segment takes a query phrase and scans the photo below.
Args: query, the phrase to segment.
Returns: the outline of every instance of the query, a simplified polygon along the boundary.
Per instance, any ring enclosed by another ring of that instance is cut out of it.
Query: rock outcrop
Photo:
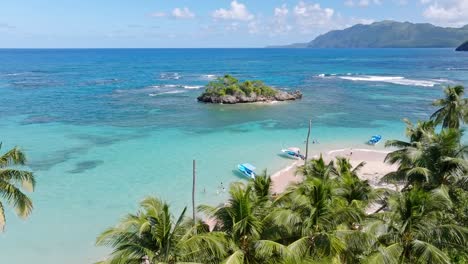
[[[236,95],[223,95],[225,96],[210,95],[205,93],[201,95],[197,98],[199,102],[210,103],[227,104],[248,103],[261,102],[284,101],[296,100],[302,98],[302,94],[300,91],[288,92],[278,90],[276,94],[272,96],[259,95],[252,93],[248,96],[240,93]]]
[[[468,51],[468,41],[465,42],[458,47],[457,46],[456,51]]]

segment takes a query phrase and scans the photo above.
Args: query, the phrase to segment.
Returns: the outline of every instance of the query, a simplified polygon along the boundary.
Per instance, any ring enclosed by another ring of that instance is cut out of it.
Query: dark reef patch
[[[86,161],[80,162],[75,164],[75,169],[69,171],[67,172],[75,174],[80,173],[85,172],[85,171],[93,169],[104,163],[102,160],[89,160],[91,161]]]

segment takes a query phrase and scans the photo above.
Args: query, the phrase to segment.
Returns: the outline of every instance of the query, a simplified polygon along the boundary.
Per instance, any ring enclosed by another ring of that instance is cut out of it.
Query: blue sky
[[[319,34],[335,29],[341,29],[357,23],[369,23],[386,19],[416,22],[428,22],[443,26],[460,26],[468,23],[468,0],[286,0],[172,0],[168,1],[156,0],[5,0],[0,2],[0,48],[18,48],[29,47],[34,48],[109,47],[260,47],[271,44],[284,44],[309,41]]]

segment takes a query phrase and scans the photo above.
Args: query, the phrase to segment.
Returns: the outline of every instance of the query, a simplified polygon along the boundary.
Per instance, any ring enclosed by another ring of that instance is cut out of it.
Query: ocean
[[[191,203],[192,159],[197,160],[197,203],[217,204],[228,197],[225,193],[216,194],[220,184],[246,180],[235,172],[237,163],[248,162],[272,173],[292,162],[278,155],[280,149],[291,146],[303,147],[309,119],[313,120],[311,138],[320,142],[310,146],[312,154],[345,147],[365,148],[364,142],[377,133],[385,139],[404,139],[403,117],[412,120],[424,119],[435,110],[431,105],[432,100],[443,96],[443,86],[459,84],[468,86],[468,54],[447,49],[77,49],[14,50],[3,49],[0,53],[0,140],[3,144],[2,152],[18,144],[26,152],[37,179],[36,191],[31,194],[35,208],[28,220],[22,220],[6,205],[7,227],[0,237],[0,263],[92,263],[105,257],[110,249],[94,246],[96,236],[105,229],[117,223],[126,213],[135,212],[139,201],[150,194],[161,197],[170,203],[175,214]],[[257,79],[280,89],[303,91],[304,97],[299,101],[274,104],[212,105],[197,103],[196,98],[210,80],[228,73],[242,80]]]

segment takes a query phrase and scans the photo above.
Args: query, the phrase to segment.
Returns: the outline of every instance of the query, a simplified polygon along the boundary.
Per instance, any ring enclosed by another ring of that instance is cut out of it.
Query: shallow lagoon
[[[364,147],[363,142],[374,134],[382,134],[385,139],[403,137],[404,129],[401,119],[406,116],[413,120],[426,117],[431,110],[430,102],[441,95],[442,85],[460,83],[468,86],[468,55],[447,49],[405,50],[280,50],[260,49],[144,50],[0,50],[0,89],[2,101],[0,105],[0,138],[6,148],[18,144],[28,153],[31,168],[35,170],[38,180],[36,192],[32,194],[35,204],[33,215],[26,221],[19,220],[11,211],[7,212],[7,229],[0,239],[0,248],[9,254],[0,254],[0,263],[64,263],[91,263],[105,255],[107,249],[94,247],[94,239],[103,229],[117,222],[122,215],[135,209],[138,201],[147,195],[157,195],[169,201],[176,211],[191,204],[191,161],[196,158],[198,167],[198,203],[216,203],[222,201],[226,194],[216,195],[216,189],[221,184],[243,179],[233,170],[239,162],[251,162],[261,169],[266,168],[272,172],[285,166],[291,161],[277,155],[279,149],[290,146],[303,146],[309,117],[313,120],[312,138],[319,139],[320,144],[310,145],[314,155],[323,150],[347,147]],[[200,88],[215,76],[230,73],[241,79],[263,79],[267,84],[286,89],[301,89],[305,98],[297,102],[253,105],[206,105],[195,102]]]

